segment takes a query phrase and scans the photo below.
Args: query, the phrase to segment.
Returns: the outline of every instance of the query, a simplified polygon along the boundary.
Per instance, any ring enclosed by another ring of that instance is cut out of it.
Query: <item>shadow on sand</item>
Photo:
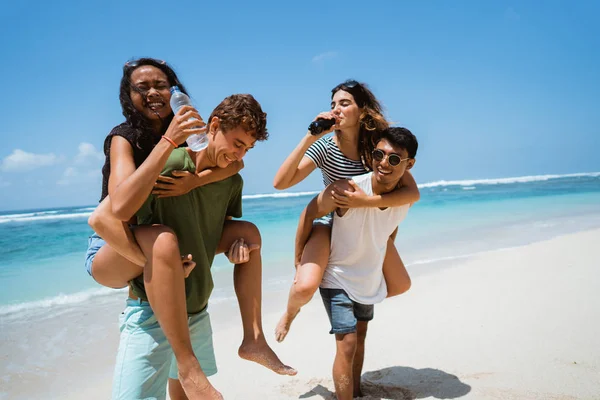
[[[454,375],[433,368],[416,369],[408,367],[395,366],[375,371],[366,372],[362,376],[362,382],[363,400],[412,400],[432,397],[438,399],[455,399],[468,394],[471,390],[470,386],[462,382]],[[319,383],[308,392],[298,396],[303,399],[318,396],[327,400],[335,399],[335,394],[330,390]]]

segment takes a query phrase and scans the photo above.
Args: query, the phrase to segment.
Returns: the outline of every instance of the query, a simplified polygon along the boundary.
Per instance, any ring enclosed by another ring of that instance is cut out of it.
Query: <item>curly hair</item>
[[[144,66],[152,66],[161,70],[166,76],[170,87],[173,86],[178,86],[181,91],[187,94],[186,89],[180,81],[172,68],[164,61],[151,58],[139,58],[139,59],[127,62],[123,67],[123,73],[120,85],[120,91],[119,98],[122,109],[122,113],[126,120],[126,122],[134,132],[136,146],[141,147],[140,142],[146,140],[146,138],[153,130],[151,123],[141,112],[136,109],[131,98],[131,90],[137,90],[131,83],[131,74],[138,68]],[[174,115],[172,111],[170,115],[162,121],[162,127],[160,133],[164,133],[169,125]],[[147,100],[142,95],[144,103]]]
[[[383,114],[383,107],[379,101],[365,83],[361,83],[354,80],[347,80],[332,89],[331,94],[332,100],[335,93],[341,90],[346,92],[352,95],[357,105],[362,111],[359,118],[360,128],[358,142],[358,150],[364,167],[369,171],[372,165],[371,154],[379,138],[380,133],[389,127],[389,123]]]
[[[251,94],[234,94],[227,97],[214,109],[207,121],[212,121],[213,117],[218,117],[220,121],[220,126],[223,132],[229,131],[238,127],[242,127],[245,131],[259,141],[267,140],[268,134],[266,126],[266,120],[267,114],[263,112],[260,104]]]

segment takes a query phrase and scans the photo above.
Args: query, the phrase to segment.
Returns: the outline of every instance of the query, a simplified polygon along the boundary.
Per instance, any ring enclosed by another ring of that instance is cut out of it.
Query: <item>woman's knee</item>
[[[152,226],[145,226],[137,227],[134,232],[136,239],[145,253],[151,252],[153,257],[164,257],[169,258],[175,255],[179,258],[179,247],[177,238],[175,232],[169,227],[162,225],[154,225]]]
[[[235,221],[236,223],[235,229],[239,231],[239,235],[248,243],[262,245],[262,240],[260,232],[257,226],[251,222],[245,221]]]
[[[396,296],[404,293],[408,291],[411,287],[412,283],[410,278],[407,274],[402,280],[397,281],[387,285],[388,293],[388,297]]]
[[[313,274],[308,274],[306,273],[302,274],[298,273],[294,284],[296,293],[303,297],[307,297],[311,298],[317,290],[320,284],[321,280],[321,276],[314,276],[314,271]]]

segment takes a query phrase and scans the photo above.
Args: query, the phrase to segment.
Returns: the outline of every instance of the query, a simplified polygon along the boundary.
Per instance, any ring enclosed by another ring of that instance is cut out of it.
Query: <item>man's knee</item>
[[[342,356],[347,359],[352,359],[356,353],[357,345],[357,333],[350,333],[348,334],[336,334],[337,348],[337,352]]]
[[[357,327],[357,342],[360,347],[360,345],[364,346],[367,334],[367,328],[368,326],[366,322],[358,322]]]

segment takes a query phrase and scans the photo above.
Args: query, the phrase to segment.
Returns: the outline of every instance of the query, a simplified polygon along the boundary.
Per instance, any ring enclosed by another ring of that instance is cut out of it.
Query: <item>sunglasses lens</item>
[[[384,153],[380,150],[374,150],[372,153],[372,155],[373,159],[377,161],[381,161],[384,157]]]
[[[399,156],[395,154],[392,154],[388,156],[388,161],[391,166],[397,166],[400,162],[401,160]]]

